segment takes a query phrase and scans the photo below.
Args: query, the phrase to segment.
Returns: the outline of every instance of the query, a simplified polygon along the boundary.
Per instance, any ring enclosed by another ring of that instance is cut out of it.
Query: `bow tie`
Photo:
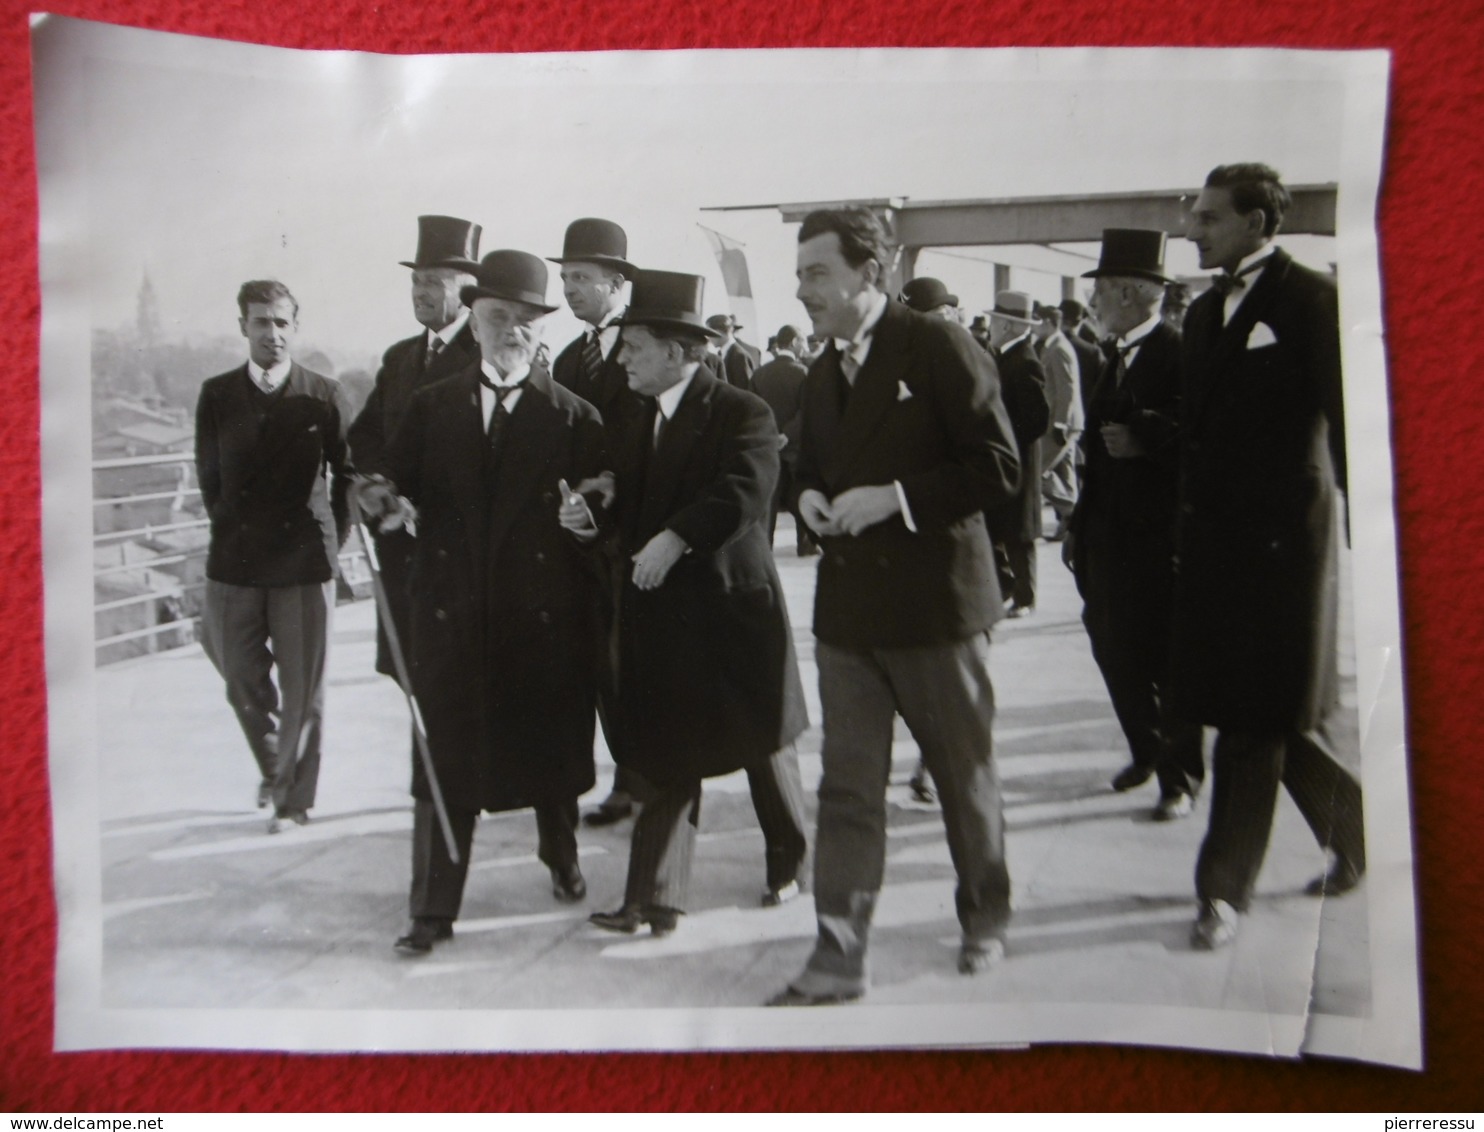
[[[1267,256],[1264,259],[1249,265],[1236,273],[1223,272],[1213,277],[1212,286],[1224,297],[1244,288],[1248,285],[1245,277],[1260,271],[1267,265]]]

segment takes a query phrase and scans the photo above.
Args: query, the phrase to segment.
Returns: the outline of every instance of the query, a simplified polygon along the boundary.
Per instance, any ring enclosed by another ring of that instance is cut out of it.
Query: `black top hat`
[[[425,215],[418,218],[419,232],[417,251],[413,261],[400,261],[402,266],[417,269],[437,267],[456,267],[467,271],[467,263],[477,259],[479,242],[482,230],[480,225],[454,217]]]
[[[1167,236],[1162,230],[1104,228],[1100,261],[1097,268],[1083,274],[1082,278],[1095,278],[1105,276],[1117,276],[1141,278],[1163,283],[1169,282],[1163,266]]]
[[[611,267],[631,278],[637,269],[627,261],[627,243],[625,230],[614,222],[598,218],[582,218],[572,222],[566,229],[563,251],[561,257],[548,257],[553,262],[564,264],[570,262],[590,262]]]
[[[702,316],[705,278],[701,276],[667,271],[637,270],[634,276],[628,309],[623,318],[625,324],[648,326],[664,330],[690,332],[697,336],[718,339],[724,336],[709,326]]]
[[[546,302],[547,270],[543,261],[532,254],[515,250],[501,249],[490,252],[478,263],[467,263],[462,266],[476,277],[476,284],[461,288],[460,297],[465,306],[472,306],[477,299],[484,297],[522,302],[549,313],[557,308]]]
[[[930,312],[944,305],[959,306],[959,297],[948,292],[946,286],[938,279],[931,277],[919,277],[908,281],[903,287],[900,296],[901,301],[913,310],[924,313]]]

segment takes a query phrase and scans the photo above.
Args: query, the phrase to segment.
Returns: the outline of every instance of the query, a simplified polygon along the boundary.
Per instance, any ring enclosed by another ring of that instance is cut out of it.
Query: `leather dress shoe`
[[[1324,874],[1316,878],[1307,885],[1305,891],[1307,895],[1319,897],[1334,897],[1344,895],[1358,886],[1364,874],[1364,870],[1356,865],[1346,856],[1336,854],[1332,865]]]
[[[1146,783],[1154,774],[1153,768],[1143,767],[1136,764],[1130,764],[1115,775],[1111,782],[1112,789],[1117,792],[1125,792],[1136,788]]]
[[[310,820],[307,812],[303,810],[290,809],[276,811],[274,816],[268,821],[267,832],[273,834],[290,831],[296,826],[306,826]]]
[[[1171,822],[1190,816],[1193,811],[1194,800],[1189,793],[1181,791],[1174,794],[1162,796],[1153,813],[1153,820],[1159,822]]]
[[[584,823],[590,826],[599,827],[614,824],[628,817],[633,813],[634,805],[628,794],[616,791],[612,793],[593,811],[584,816]]]
[[[273,783],[267,780],[263,780],[258,787],[256,803],[257,808],[262,809],[266,808],[272,801],[272,791]]]
[[[1021,605],[1012,603],[1006,608],[1005,617],[1008,619],[1020,619],[1029,615],[1034,612],[1034,605]]]
[[[424,956],[430,953],[436,943],[447,941],[453,937],[452,921],[437,917],[419,917],[414,919],[411,927],[407,933],[397,939],[394,944],[395,950],[401,954],[416,957]]]
[[[769,999],[764,1006],[771,1007],[822,1006],[847,1004],[858,1000],[863,996],[864,991],[815,993],[798,990],[790,985]]]
[[[637,905],[625,904],[616,911],[594,913],[589,918],[590,923],[605,930],[626,934],[635,934],[641,925],[648,923],[653,937],[662,938],[674,932],[678,924],[678,913],[675,909],[659,908],[641,908]]]
[[[761,896],[760,905],[765,908],[777,907],[792,901],[800,895],[800,887],[797,880],[792,880],[777,888],[766,889]]]
[[[961,946],[957,962],[958,972],[965,975],[980,974],[999,964],[1004,958],[1006,953],[1005,942],[997,937],[981,941],[964,941]]]
[[[560,903],[575,903],[584,899],[587,893],[587,887],[579,866],[575,863],[565,868],[551,866],[550,871],[553,887],[553,894]]]
[[[1226,901],[1217,899],[1203,902],[1198,917],[1192,926],[1191,939],[1193,948],[1213,951],[1226,947],[1234,941],[1238,933],[1239,915],[1235,908]]]

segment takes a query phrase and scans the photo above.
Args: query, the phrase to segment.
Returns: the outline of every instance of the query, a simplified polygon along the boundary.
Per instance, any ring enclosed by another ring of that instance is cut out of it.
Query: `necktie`
[[[599,329],[595,328],[589,332],[583,346],[580,357],[580,366],[585,388],[592,388],[596,386],[604,360]]]
[[[433,335],[430,339],[425,351],[424,366],[425,372],[431,369],[436,359],[442,351],[444,344],[441,337]]]
[[[656,407],[653,431],[653,449],[657,451],[660,446],[670,419],[656,401]]]

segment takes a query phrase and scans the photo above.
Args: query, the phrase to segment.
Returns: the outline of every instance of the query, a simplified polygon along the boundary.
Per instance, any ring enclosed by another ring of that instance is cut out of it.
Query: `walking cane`
[[[358,503],[352,492],[349,502],[352,518],[361,536],[371,574],[375,601],[389,646],[397,679],[409,706],[413,725],[415,746],[422,764],[450,859],[455,864],[460,864],[460,857],[431,756],[419,704],[413,691],[395,623],[382,578],[375,545]]]

